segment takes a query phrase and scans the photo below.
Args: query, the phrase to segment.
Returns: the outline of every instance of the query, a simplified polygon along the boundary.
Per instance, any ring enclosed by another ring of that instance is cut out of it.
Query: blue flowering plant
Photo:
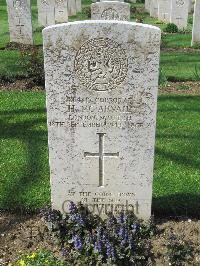
[[[116,216],[112,214],[108,214],[106,219],[102,219],[98,216],[92,214],[81,204],[76,205],[71,201],[69,208],[69,212],[64,219],[59,212],[54,210],[43,211],[43,215],[48,222],[52,222],[53,231],[59,240],[62,253],[65,260],[72,265],[116,265],[149,265],[153,260],[153,254],[151,250],[150,238],[154,230],[152,223],[144,224],[135,217],[133,213],[123,213],[123,212]]]

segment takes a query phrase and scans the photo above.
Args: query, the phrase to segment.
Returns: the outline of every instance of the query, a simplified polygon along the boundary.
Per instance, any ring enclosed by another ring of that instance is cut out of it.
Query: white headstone
[[[77,12],[76,5],[76,0],[68,0],[68,15],[71,16],[75,16]]]
[[[171,5],[171,0],[159,0],[158,3],[158,19],[165,22],[170,22]]]
[[[46,82],[46,88],[48,123],[48,135],[51,182],[52,207],[63,212],[67,211],[68,201],[81,202],[87,205],[91,211],[103,217],[105,212],[119,212],[123,210],[133,210],[138,217],[148,219],[151,214],[152,186],[156,119],[156,112],[160,41],[160,29],[153,26],[122,21],[105,21],[86,21],[62,24],[43,29]]]
[[[61,23],[68,22],[68,13],[67,0],[55,0],[55,22],[57,23]]]
[[[188,13],[188,0],[171,0],[171,9],[170,22],[176,24],[179,29],[183,29],[187,27]]]
[[[81,12],[82,10],[81,0],[76,0],[76,10],[77,12]]]
[[[91,7],[91,19],[96,20],[117,20],[130,21],[130,6],[128,3],[116,2],[118,1],[113,2],[109,1],[104,1],[106,2],[101,2],[92,4]]]
[[[150,16],[156,18],[158,17],[158,0],[152,0],[150,4]]]
[[[38,14],[38,21],[39,25],[46,27],[47,26],[56,24],[55,23],[55,0],[37,0]]]
[[[145,10],[149,12],[150,12],[150,8],[151,0],[145,0]]]
[[[192,40],[192,45],[197,43],[200,44],[200,0],[196,0],[194,9],[193,22]]]
[[[30,0],[7,0],[8,21],[9,22],[10,42],[13,42],[25,44],[33,44],[32,25],[31,13]]]
[[[190,13],[192,10],[193,4],[192,0],[187,0],[189,1],[188,6],[188,12]]]

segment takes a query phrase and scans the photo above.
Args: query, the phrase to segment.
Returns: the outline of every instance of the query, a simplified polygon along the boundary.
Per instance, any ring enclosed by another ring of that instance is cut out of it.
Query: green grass
[[[1,125],[0,129],[1,133],[1,154],[0,171],[1,175],[0,190],[0,205],[4,208],[15,208],[19,207],[28,208],[33,208],[41,206],[49,201],[49,177],[47,143],[46,112],[45,114],[45,97],[44,93],[1,93],[0,101],[1,121]]]
[[[183,34],[177,33],[179,34],[168,34],[164,36],[162,36],[162,46],[165,48],[182,48],[189,47],[191,46],[192,34],[190,33]]]
[[[23,76],[26,72],[26,71],[22,66],[20,62],[21,58],[20,56],[20,52],[16,50],[11,51],[9,50],[0,50],[0,59],[1,57],[0,64],[0,75],[8,77]]]
[[[41,92],[28,92],[14,93],[2,92],[0,98],[1,124],[0,128],[1,140],[1,147],[0,170],[1,175],[0,190],[0,208],[28,208],[32,209],[41,207],[46,204],[50,203],[50,191],[48,157],[47,131],[46,124],[45,99],[45,94]],[[199,103],[200,97],[194,96],[160,96],[158,103],[157,132],[155,168],[154,177],[154,189],[153,212],[160,214],[186,214],[196,215],[200,197],[200,188],[199,184],[200,170],[200,140],[199,136],[200,130],[200,124],[199,115],[200,107]]]
[[[190,52],[186,53],[182,52],[173,52],[169,51],[171,52],[162,52],[161,54],[161,58],[160,65],[164,73],[169,80],[178,80],[182,81],[187,80],[195,80],[195,66],[196,66],[200,74],[200,53],[198,52]]]

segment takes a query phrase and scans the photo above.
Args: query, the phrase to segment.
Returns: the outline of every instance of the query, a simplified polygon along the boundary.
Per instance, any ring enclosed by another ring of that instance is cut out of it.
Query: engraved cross
[[[19,24],[15,26],[20,27],[19,30],[21,35],[22,31],[22,27],[23,27],[25,26],[21,24],[21,19],[19,17]]]
[[[180,16],[175,19],[178,20],[178,25],[180,25],[180,21],[184,19]]]
[[[98,136],[99,134],[99,151],[98,153],[84,152],[84,157],[94,157],[99,158],[99,187],[103,187],[104,185],[104,158],[107,157],[111,157],[118,158],[119,156],[119,152],[115,153],[105,153],[104,150],[104,137],[105,133],[97,133]]]

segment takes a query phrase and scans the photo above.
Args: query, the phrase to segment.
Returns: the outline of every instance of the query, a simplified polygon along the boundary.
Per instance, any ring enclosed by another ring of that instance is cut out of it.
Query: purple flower
[[[139,231],[140,227],[139,224],[135,223],[136,224],[132,224],[131,227],[132,228],[132,232],[135,233],[138,231]]]
[[[90,246],[93,242],[93,236],[89,234],[89,235],[86,236],[85,241],[86,246]]]
[[[119,224],[120,223],[121,224],[126,222],[127,218],[126,214],[125,216],[124,213],[122,213],[118,216],[117,220]]]
[[[79,236],[75,235],[73,238],[74,245],[75,249],[79,250],[80,251],[81,251],[83,247],[82,242]]]
[[[85,223],[82,217],[79,213],[74,213],[76,214],[72,214],[70,217],[70,220],[78,224],[79,225],[84,226],[85,224]]]
[[[109,241],[107,241],[106,246],[106,253],[109,259],[110,259],[114,260],[115,258],[115,250],[113,246],[111,245]]]
[[[125,226],[121,226],[119,230],[119,235],[122,239],[123,240],[126,242],[128,242],[129,238],[128,230]]]
[[[73,204],[75,203],[71,201],[69,205],[69,211],[71,214],[76,212],[77,210],[77,208],[75,204]]]
[[[95,251],[100,253],[102,250],[102,242],[101,241],[97,241],[96,243],[95,241],[94,249]]]
[[[62,256],[66,257],[68,254],[68,252],[66,248],[62,248],[61,252],[62,254]]]
[[[103,228],[102,227],[98,227],[97,230],[97,237],[99,238],[103,236]]]
[[[110,226],[114,225],[116,220],[115,220],[114,216],[110,216],[112,217],[109,217],[107,224],[109,226]]]

